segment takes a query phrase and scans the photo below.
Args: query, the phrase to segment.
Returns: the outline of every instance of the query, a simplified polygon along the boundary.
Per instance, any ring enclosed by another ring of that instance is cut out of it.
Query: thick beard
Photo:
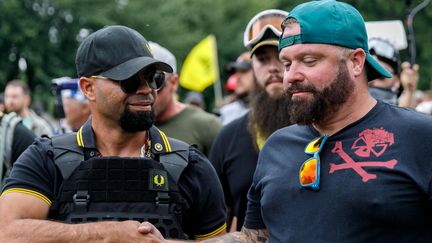
[[[289,100],[283,95],[276,97],[271,97],[263,87],[256,82],[255,86],[251,93],[250,98],[250,106],[251,110],[249,116],[250,116],[249,123],[249,128],[251,132],[254,142],[256,142],[256,134],[255,129],[259,130],[260,134],[266,138],[274,132],[279,129],[283,127],[291,125],[288,110],[289,104]]]
[[[338,66],[339,66],[337,74],[330,84],[321,91],[317,90],[313,85],[304,85],[300,83],[295,83],[285,92],[285,96],[290,100],[289,113],[291,118],[291,122],[304,125],[313,123],[318,123],[331,116],[345,103],[354,91],[354,83],[350,79],[347,67],[345,63],[341,61]],[[304,100],[292,100],[292,90],[297,90],[308,91],[314,94],[314,100],[307,102]]]
[[[127,107],[124,112],[120,115],[119,123],[121,127],[124,131],[132,133],[147,130],[151,128],[153,124],[155,119],[155,115],[153,109],[150,111],[131,112]]]

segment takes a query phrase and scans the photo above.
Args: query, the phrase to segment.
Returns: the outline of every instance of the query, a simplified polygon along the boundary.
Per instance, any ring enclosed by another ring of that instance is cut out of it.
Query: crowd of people
[[[225,68],[231,78],[227,83],[231,92],[226,103],[215,112],[207,112],[201,93],[190,92],[182,102],[178,95],[179,76],[176,58],[170,50],[155,42],[148,41],[143,35],[130,27],[118,25],[107,26],[92,33],[80,44],[76,54],[77,79],[65,77],[53,80],[54,94],[59,109],[55,117],[64,118],[58,122],[32,109],[31,91],[26,82],[17,79],[8,82],[1,98],[0,167],[0,242],[161,242],[173,240],[199,240],[213,242],[432,242],[432,193],[430,189],[432,162],[427,154],[432,145],[432,94],[417,90],[419,79],[419,65],[402,61],[399,51],[388,38],[368,38],[362,14],[351,5],[334,0],[303,2],[290,10],[268,9],[259,12],[245,25],[243,43],[245,50],[239,50],[239,57]]]

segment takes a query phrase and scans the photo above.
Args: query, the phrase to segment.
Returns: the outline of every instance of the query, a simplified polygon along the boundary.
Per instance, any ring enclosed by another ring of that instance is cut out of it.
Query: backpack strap
[[[64,179],[67,179],[72,173],[79,165],[84,159],[84,152],[82,147],[79,147],[76,139],[77,133],[75,132],[73,133],[69,133],[58,136],[52,137],[53,154],[54,154],[53,158],[55,163],[59,169]]]
[[[2,117],[1,124],[0,139],[1,137],[0,148],[0,158],[1,162],[0,171],[0,185],[3,179],[3,164],[7,170],[5,174],[7,177],[12,167],[12,160],[11,162],[12,154],[13,136],[15,129],[16,125],[23,120],[14,112],[10,112],[12,113],[7,114]]]
[[[173,178],[176,184],[178,184],[179,179],[183,171],[188,164],[189,158],[189,144],[179,140],[172,138],[168,137],[168,141],[171,148],[170,152],[163,153],[159,155],[159,160],[163,165],[168,172]]]

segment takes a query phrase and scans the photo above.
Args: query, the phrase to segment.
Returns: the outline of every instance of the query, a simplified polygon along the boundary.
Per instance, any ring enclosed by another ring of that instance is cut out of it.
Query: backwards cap
[[[299,23],[301,31],[299,35],[284,37],[280,39],[279,46],[279,50],[292,45],[306,43],[328,44],[340,46],[352,49],[361,48],[365,51],[366,55],[367,76],[369,81],[378,78],[385,77],[389,78],[393,76],[370,55],[368,45],[368,39],[364,21],[360,13],[352,6],[346,3],[340,2],[333,0],[323,0],[321,1],[312,1],[301,4],[294,8],[288,15],[283,24],[283,28],[286,20],[293,18]]]

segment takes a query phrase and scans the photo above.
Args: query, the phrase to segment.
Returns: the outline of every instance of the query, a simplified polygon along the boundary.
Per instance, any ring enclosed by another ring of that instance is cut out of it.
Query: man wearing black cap
[[[225,230],[225,209],[221,186],[211,165],[200,152],[181,141],[169,138],[154,126],[153,104],[158,90],[163,86],[165,72],[173,72],[168,64],[154,59],[145,39],[136,31],[124,26],[110,26],[97,31],[86,38],[78,48],[76,60],[80,87],[90,104],[92,116],[77,132],[52,138],[39,138],[17,161],[4,187],[0,200],[0,241],[41,242],[133,242],[150,240],[157,236],[148,233],[150,220],[166,238],[188,238],[201,239],[219,234]]]
[[[251,52],[244,52],[238,57],[236,61],[227,65],[227,71],[233,74],[236,80],[233,95],[233,101],[221,107],[219,111],[222,125],[225,125],[249,112],[249,96],[254,86],[254,78],[251,63]]]

